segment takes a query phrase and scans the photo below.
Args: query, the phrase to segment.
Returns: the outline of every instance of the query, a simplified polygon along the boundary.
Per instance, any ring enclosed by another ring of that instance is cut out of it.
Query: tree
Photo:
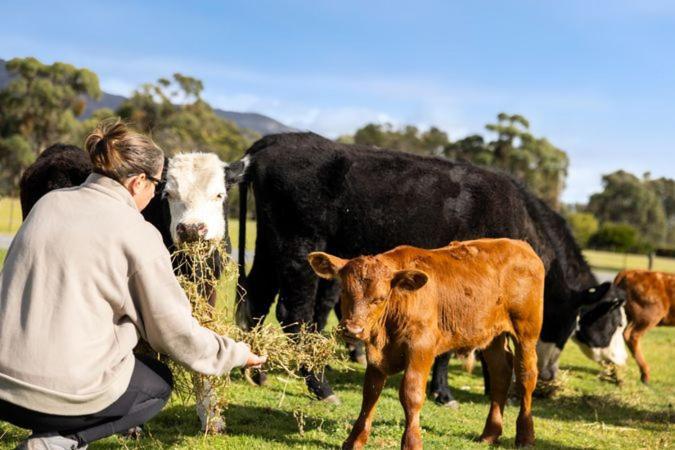
[[[599,225],[598,220],[591,213],[579,212],[574,212],[567,215],[566,218],[571,228],[575,238],[580,247],[587,247],[590,237],[598,231]]]
[[[529,121],[522,116],[517,114],[509,115],[501,112],[497,117],[497,123],[485,125],[487,130],[497,133],[497,139],[489,143],[488,148],[493,152],[492,165],[508,172],[523,182],[536,194],[556,210],[560,210],[560,197],[564,188],[569,164],[567,154],[550,143],[547,139],[534,137],[529,131]]]
[[[621,222],[631,225],[640,231],[646,241],[655,246],[664,241],[666,228],[666,216],[663,202],[650,186],[648,180],[642,180],[627,172],[620,170],[603,176],[603,191],[591,196],[588,208],[601,222]]]
[[[7,138],[0,138],[0,196],[4,195],[15,196],[18,194],[19,179],[24,169],[34,162],[36,157],[29,143],[24,137],[17,134],[14,134]]]
[[[207,102],[200,97],[203,87],[202,81],[177,73],[171,79],[161,78],[154,84],[150,83],[144,84],[127,100],[120,105],[117,114],[137,127],[143,132],[150,134],[157,143],[169,155],[182,151],[193,151],[197,150],[214,152],[223,160],[230,161],[241,156],[250,142],[234,124],[218,116]]]
[[[622,252],[631,252],[629,251],[643,252],[647,249],[645,245],[641,243],[638,237],[638,233],[636,229],[630,225],[626,224],[620,224],[608,222],[602,225],[599,230],[590,237],[588,244],[591,248]]]
[[[68,136],[77,126],[77,119],[85,110],[87,98],[99,99],[101,95],[98,78],[94,73],[86,69],[78,69],[71,65],[58,62],[47,66],[34,58],[15,58],[6,63],[6,69],[13,78],[0,93],[0,137],[7,138],[20,135],[29,145],[35,157],[47,146]]]
[[[665,243],[671,246],[675,246],[675,180],[663,177],[655,180],[647,180],[646,183],[647,187],[654,192],[661,201],[664,209],[666,226],[665,235]]]
[[[430,127],[427,131],[421,132],[416,126],[408,125],[396,130],[391,124],[374,124],[370,123],[356,131],[353,137],[353,143],[361,145],[365,145],[426,155],[439,155],[443,153],[443,149],[449,143],[447,134],[443,131],[436,127]],[[344,136],[340,138],[340,142],[351,142],[348,137]]]

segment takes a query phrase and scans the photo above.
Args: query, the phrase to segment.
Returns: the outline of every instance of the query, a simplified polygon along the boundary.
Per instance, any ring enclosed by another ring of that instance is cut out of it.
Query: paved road
[[[0,249],[4,249],[8,248],[12,240],[13,236],[9,235],[4,235],[0,234]]]

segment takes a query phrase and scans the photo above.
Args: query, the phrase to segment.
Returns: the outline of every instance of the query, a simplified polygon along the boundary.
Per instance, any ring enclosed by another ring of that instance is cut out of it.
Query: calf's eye
[[[222,201],[224,198],[224,194],[222,193],[217,194],[214,198],[214,200],[218,201]]]

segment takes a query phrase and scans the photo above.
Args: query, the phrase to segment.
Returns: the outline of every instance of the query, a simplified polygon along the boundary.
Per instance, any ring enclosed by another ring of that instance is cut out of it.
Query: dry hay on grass
[[[217,279],[209,263],[216,250],[222,255],[227,255],[223,245],[204,241],[179,246],[172,256],[173,262],[180,261],[178,281],[192,304],[193,314],[199,323],[217,333],[248,344],[254,353],[269,356],[263,368],[270,371],[282,371],[291,376],[297,377],[300,367],[321,373],[329,363],[340,363],[336,356],[341,348],[334,332],[329,334],[320,334],[303,325],[297,333],[286,333],[278,326],[261,324],[248,331],[241,330],[227,317],[233,317],[226,308],[214,308],[207,301],[208,293],[223,282],[227,290],[234,291],[238,276],[238,265],[227,256],[223,257],[223,268],[221,278]],[[229,377],[206,376],[194,372],[172,361],[168,361],[174,376],[174,390],[180,400],[186,402],[193,398],[199,403],[206,402],[201,406],[209,410],[207,417],[218,417],[226,405]],[[215,432],[222,431],[222,426],[212,427],[207,423],[205,432]]]

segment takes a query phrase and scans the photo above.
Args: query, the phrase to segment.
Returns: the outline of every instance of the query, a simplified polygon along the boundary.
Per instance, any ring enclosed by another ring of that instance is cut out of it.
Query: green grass
[[[634,254],[626,254],[594,250],[584,250],[583,253],[589,263],[593,268],[598,269],[618,271],[624,269],[648,269],[648,257],[644,255]],[[675,273],[675,259],[671,258],[656,257],[654,260],[653,270]]]
[[[307,449],[336,448],[346,436],[358,413],[361,397],[362,369],[355,366],[353,371],[331,371],[328,375],[343,403],[336,408],[310,399],[302,382],[279,375],[271,374],[269,385],[262,388],[250,386],[235,372],[230,392],[229,406],[225,413],[229,431],[223,436],[202,436],[193,406],[172,401],[159,416],[148,423],[146,436],[139,441],[126,441],[118,437],[111,437],[90,446],[91,450],[120,448],[245,449]],[[671,350],[675,344],[675,329],[658,328],[647,335],[644,343],[646,355],[653,368],[653,381],[649,387],[641,385],[633,360],[628,366],[626,383],[621,388],[597,379],[598,368],[584,357],[575,346],[570,345],[563,354],[561,369],[566,372],[567,380],[563,393],[557,399],[534,399],[534,414],[538,448],[583,449],[638,449],[673,448],[673,380],[675,376]],[[488,408],[487,400],[482,394],[482,381],[478,375],[469,375],[461,371],[459,364],[452,362],[450,374],[451,384],[461,405],[458,411],[441,408],[427,400],[422,413],[423,434],[426,448],[489,448],[472,441],[481,431]],[[401,375],[390,378],[379,403],[368,448],[397,448],[402,432],[404,417],[398,401],[397,387]],[[0,427],[0,449],[10,449],[29,433],[3,423]],[[513,448],[517,407],[506,407],[505,430],[501,442],[501,448]],[[302,434],[299,424],[304,421]]]

